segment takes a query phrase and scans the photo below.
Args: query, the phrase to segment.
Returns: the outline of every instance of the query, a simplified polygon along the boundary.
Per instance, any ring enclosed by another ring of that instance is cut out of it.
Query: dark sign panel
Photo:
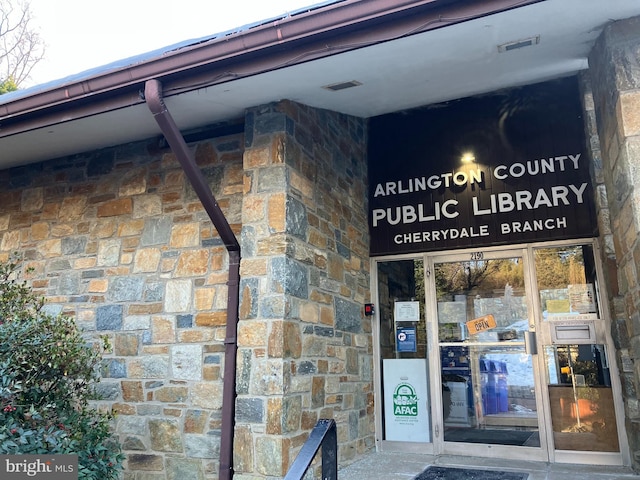
[[[575,77],[431,106],[373,118],[370,123],[369,178],[369,221],[372,255],[416,252],[595,236],[597,228],[577,83]]]

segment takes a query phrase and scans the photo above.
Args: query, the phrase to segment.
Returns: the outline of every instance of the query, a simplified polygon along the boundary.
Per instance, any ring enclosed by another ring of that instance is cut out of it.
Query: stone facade
[[[97,406],[117,412],[117,430],[127,457],[125,479],[210,478],[217,476],[219,446],[221,374],[225,336],[227,260],[226,252],[201,205],[173,155],[150,144],[139,143],[18,168],[2,172],[0,222],[2,226],[1,253],[4,260],[15,251],[24,258],[24,267],[33,269],[26,277],[37,293],[47,297],[49,311],[73,316],[82,328],[95,335],[108,335],[113,349],[103,360],[100,390],[105,400]],[[232,225],[240,232],[243,181],[242,170],[243,135],[205,140],[194,147],[196,158]]]
[[[89,335],[108,335],[113,346],[102,362],[101,407],[117,413],[117,431],[127,457],[124,480],[206,479],[218,477],[227,296],[228,258],[223,245],[175,157],[153,140],[7,170],[0,173],[0,259],[5,260],[15,252],[24,259],[25,277],[37,293],[46,297],[49,312],[70,314]],[[242,252],[235,456],[236,478],[283,476],[317,419],[333,418],[338,422],[340,462],[346,462],[374,446],[373,393],[371,326],[360,310],[369,297],[368,237],[366,215],[366,122],[288,102],[250,110],[246,118],[246,132],[203,140],[192,145],[195,158],[234,231],[241,240]]]
[[[213,479],[218,476],[228,265],[226,250],[174,156],[152,140],[0,171],[0,261],[16,252],[24,259],[25,277],[37,292],[47,298],[49,311],[73,316],[89,335],[108,335],[113,347],[103,360],[100,407],[117,412],[117,431],[127,456],[124,480]],[[361,307],[370,300],[369,243],[367,220],[367,121],[284,101],[248,110],[242,133],[201,140],[191,145],[197,162],[242,246],[234,468],[238,480],[283,476],[318,419],[333,418],[338,424],[339,461],[342,466],[375,447],[373,351],[373,325]],[[617,358],[623,386],[628,436],[636,469],[640,470],[640,290],[638,279],[640,251],[640,18],[610,24],[596,45],[582,79],[584,111],[592,160],[599,226]]]
[[[363,316],[363,304],[369,300],[369,277],[366,172],[366,121],[283,101],[248,111],[245,125],[244,184],[240,310],[237,432],[235,447],[235,478],[246,479],[262,476],[282,477],[319,418],[334,418],[338,426],[339,461],[343,464],[374,447],[372,328],[369,318]]]
[[[599,141],[597,151],[601,152],[602,180],[606,188],[606,194],[598,197],[608,212],[610,218],[612,246],[618,264],[613,267],[611,251],[607,252],[609,269],[608,278],[611,310],[614,316],[612,333],[615,340],[624,396],[627,429],[634,468],[640,471],[640,404],[638,398],[640,383],[640,189],[640,70],[638,66],[640,56],[640,16],[608,25],[595,45],[589,59],[590,65],[589,76],[592,89]],[[604,245],[611,246],[606,240],[607,230],[601,227],[601,233],[605,238]]]

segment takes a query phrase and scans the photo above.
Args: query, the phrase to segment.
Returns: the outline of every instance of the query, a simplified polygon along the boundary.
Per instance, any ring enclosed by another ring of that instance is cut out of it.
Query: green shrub
[[[72,319],[63,315],[52,316],[43,311],[43,300],[34,295],[26,283],[15,281],[19,263],[11,261],[4,264],[0,263],[0,454],[77,454],[79,462],[79,478],[83,480],[111,480],[117,478],[122,468],[123,454],[111,427],[112,415],[91,408],[89,401],[95,399],[94,387],[99,379],[98,369],[102,353],[110,347],[105,337],[100,344],[92,345],[84,338]]]

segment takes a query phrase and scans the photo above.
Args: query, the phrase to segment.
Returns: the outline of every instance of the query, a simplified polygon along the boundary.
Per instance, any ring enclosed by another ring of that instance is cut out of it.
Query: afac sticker
[[[394,415],[408,417],[418,417],[418,399],[413,386],[407,383],[401,383],[396,388],[393,395],[394,411]]]

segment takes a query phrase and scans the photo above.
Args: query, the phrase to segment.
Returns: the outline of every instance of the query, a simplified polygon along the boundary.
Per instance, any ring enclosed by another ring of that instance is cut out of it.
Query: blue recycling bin
[[[508,412],[509,408],[508,393],[508,383],[507,378],[508,374],[506,362],[502,361],[497,363],[496,387],[497,399],[497,409],[499,413]]]
[[[509,408],[508,393],[508,383],[507,379],[508,373],[506,362],[494,360],[482,359],[480,363],[481,383],[483,414],[487,415],[508,412]]]
[[[498,413],[497,381],[496,383],[497,370],[494,360],[481,359],[480,362],[481,382],[483,413],[485,415],[494,414]]]

